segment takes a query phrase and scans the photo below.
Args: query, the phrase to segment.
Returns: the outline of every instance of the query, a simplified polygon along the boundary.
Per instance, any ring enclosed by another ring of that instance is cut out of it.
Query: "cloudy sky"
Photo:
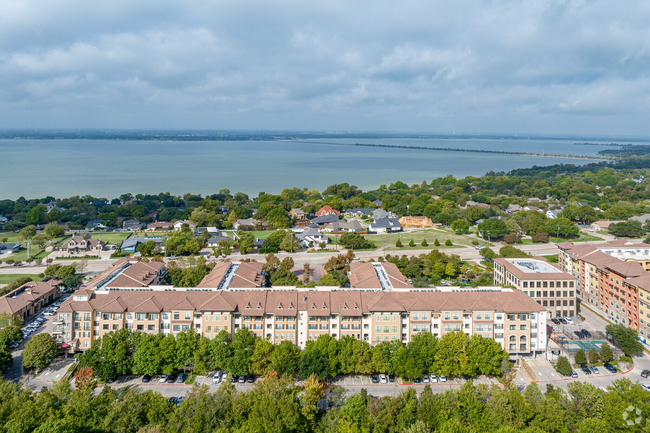
[[[2,0],[0,19],[0,128],[58,127],[93,128],[176,128],[441,132],[481,132],[637,135],[650,136],[650,4],[647,0],[527,1],[283,1],[279,2],[235,0],[132,1]]]

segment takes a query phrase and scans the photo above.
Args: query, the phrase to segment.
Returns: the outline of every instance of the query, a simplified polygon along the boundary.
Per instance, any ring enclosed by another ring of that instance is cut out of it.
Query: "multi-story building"
[[[577,303],[576,289],[577,278],[542,260],[525,258],[526,259],[516,259],[496,258],[494,262],[494,283],[503,286],[513,286],[522,291],[533,299],[550,313],[551,317],[572,317],[576,315]]]
[[[113,287],[110,283],[96,285],[95,290],[81,289],[59,308],[60,331],[64,340],[71,343],[76,350],[85,350],[106,333],[124,328],[149,333],[175,334],[191,329],[210,339],[223,330],[231,336],[240,328],[246,328],[256,336],[277,343],[289,340],[301,348],[325,333],[337,339],[347,335],[374,344],[384,341],[408,342],[416,333],[429,332],[440,338],[447,332],[460,331],[495,339],[510,353],[529,355],[546,351],[546,309],[518,290],[495,288],[461,289],[456,288],[414,289],[392,264],[355,264],[352,268],[350,279],[365,287],[344,289],[325,287],[307,289],[288,287],[264,288],[261,265],[256,263],[225,263],[219,263],[197,288],[154,286],[135,288]]]
[[[578,280],[578,296],[582,302],[599,311],[612,322],[622,324],[638,330],[643,340],[650,336],[650,328],[647,322],[650,318],[647,302],[650,302],[648,288],[650,264],[650,244],[636,244],[623,240],[618,240],[594,245],[576,245],[569,243],[559,243],[559,264],[565,270],[573,274]]]
[[[127,290],[132,289],[145,288],[162,284],[165,276],[167,272],[162,262],[145,262],[130,258],[122,258],[112,264],[113,265],[88,282],[84,284],[84,288],[92,290],[107,290],[122,289]]]
[[[9,315],[18,318],[25,319],[35,314],[44,307],[52,302],[57,298],[60,280],[56,279],[51,279],[45,282],[40,281],[36,282],[29,282],[13,290],[0,298],[0,313]]]

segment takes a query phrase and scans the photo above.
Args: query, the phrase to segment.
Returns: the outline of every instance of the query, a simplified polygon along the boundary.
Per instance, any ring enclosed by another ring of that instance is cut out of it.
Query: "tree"
[[[39,205],[34,207],[26,213],[25,218],[25,223],[29,225],[34,225],[41,224],[47,222],[47,206]]]
[[[48,334],[38,334],[25,343],[25,348],[22,353],[22,363],[25,368],[31,368],[42,369],[48,366],[51,361],[59,354],[59,346],[53,338]]]
[[[294,344],[289,341],[282,341],[273,351],[271,355],[271,370],[276,371],[280,376],[284,376],[284,375],[292,377],[298,372],[298,368],[300,357],[300,350]]]
[[[306,350],[302,352],[299,363],[299,376],[304,379],[305,379],[312,375],[316,375],[319,379],[323,380],[331,374],[330,366],[327,358],[319,349],[315,348],[311,350]]]
[[[266,339],[257,338],[255,340],[253,352],[249,369],[252,374],[260,376],[264,376],[271,370],[272,356],[275,348],[274,344]]]
[[[401,248],[403,245],[401,239],[398,239],[396,242],[396,247]]]
[[[631,221],[625,221],[609,225],[608,231],[612,234],[616,236],[623,237],[638,238],[643,236],[647,232],[640,221],[629,220]]]
[[[13,358],[10,351],[7,347],[3,345],[4,346],[0,346],[0,373],[6,373],[13,365]]]
[[[239,238],[239,248],[240,254],[244,255],[248,252],[254,249],[254,244],[255,238],[253,233],[247,232],[238,232]]]
[[[427,239],[423,239],[421,245],[421,246],[426,247],[429,245],[427,241],[425,240]]]
[[[149,257],[154,255],[154,252],[156,248],[156,242],[152,240],[146,241],[148,242],[138,244],[136,248],[138,252],[140,252],[142,256]]]
[[[532,238],[533,243],[545,243],[549,242],[549,235],[546,233],[541,232],[533,235]]]
[[[47,244],[49,239],[47,235],[45,234],[37,234],[32,238],[32,242],[41,249],[44,249]]]
[[[340,236],[338,240],[339,245],[340,245],[347,249],[354,249],[367,248],[371,246],[371,242],[368,242],[366,238],[357,233],[347,232]]]
[[[451,225],[452,229],[458,234],[468,231],[470,226],[469,222],[465,220],[459,219],[460,220],[455,220]]]
[[[434,239],[434,246],[440,246],[440,243],[438,239],[436,239],[438,238]]]
[[[530,255],[519,249],[515,247],[508,245],[507,245],[500,248],[499,253],[502,257],[507,258],[525,258],[530,257]]]
[[[466,373],[468,364],[470,360],[467,351],[469,341],[469,337],[462,331],[456,332],[452,331],[445,334],[440,341],[436,348],[435,357],[433,364],[433,370],[439,374],[448,375],[454,375],[458,376]]]
[[[567,238],[570,237],[577,237],[579,234],[579,228],[572,221],[567,218],[560,217],[556,219],[548,220],[546,227],[542,230],[550,236],[558,236]]]
[[[594,364],[598,362],[599,360],[599,355],[598,351],[594,348],[592,347],[589,351],[587,355],[588,355],[588,359],[590,364]]]
[[[491,260],[498,257],[498,256],[491,248],[487,247],[486,248],[482,248],[479,253],[480,255],[486,259]]]
[[[447,246],[451,246],[453,245],[451,240],[449,239],[448,238],[445,242],[446,247]]]
[[[86,366],[78,369],[74,376],[75,378],[75,387],[80,390],[85,389],[94,389],[96,385],[95,375],[93,368],[89,366]]]
[[[295,264],[293,258],[289,257],[285,257],[281,262],[280,265],[280,269],[282,269],[287,271],[291,271],[293,268]]]
[[[637,331],[631,328],[628,328],[620,324],[611,324],[606,326],[606,331],[613,339],[621,349],[627,356],[631,356],[640,352],[643,350],[643,345],[638,339]]]
[[[29,225],[20,230],[20,231],[17,238],[23,240],[31,240],[37,233],[36,229],[34,225]]]
[[[583,349],[582,348],[578,350],[575,355],[575,362],[578,364],[586,364],[587,362],[586,354],[585,353]]]
[[[240,376],[249,374],[249,369],[254,348],[255,342],[255,336],[245,328],[241,328],[236,331],[231,344],[232,356],[230,359],[226,368],[232,375]]]
[[[571,375],[572,371],[572,369],[571,365],[568,360],[565,356],[559,356],[555,367],[557,371],[561,374],[565,376],[567,376]]]
[[[413,239],[411,239],[409,243],[410,248],[411,247],[415,247],[415,243]]]
[[[504,221],[497,219],[489,219],[485,220],[478,225],[478,230],[480,235],[485,239],[496,239],[501,238],[508,234],[508,230],[506,225]]]
[[[316,286],[333,286],[340,287],[341,285],[338,279],[334,276],[332,272],[329,273],[320,278],[316,284]]]
[[[44,232],[48,237],[50,239],[54,239],[60,237],[62,237],[65,233],[64,228],[55,223],[50,223],[45,227]]]
[[[292,231],[287,231],[282,241],[279,246],[280,249],[287,251],[292,253],[300,249],[300,244],[297,238],[295,233]]]
[[[599,355],[600,359],[604,362],[607,362],[615,358],[612,350],[609,344],[605,342],[601,344],[601,351],[600,349]]]

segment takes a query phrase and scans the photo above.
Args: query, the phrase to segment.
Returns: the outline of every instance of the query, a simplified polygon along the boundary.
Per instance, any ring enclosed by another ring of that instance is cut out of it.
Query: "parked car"
[[[176,383],[184,383],[185,381],[185,376],[182,372],[181,374],[179,374],[176,380]]]
[[[571,375],[572,378],[578,378],[578,375],[576,371],[574,370],[572,370]]]
[[[142,378],[142,383],[148,383],[150,382],[152,377],[149,375],[144,375]]]
[[[254,383],[255,381],[255,377],[256,379],[255,375],[249,375],[248,377],[247,375],[246,382],[249,383]]]
[[[604,365],[605,368],[612,373],[616,373],[617,371],[616,367],[615,367],[608,362],[605,362]]]
[[[560,324],[559,320],[555,318],[551,318],[551,320],[554,324],[558,325]]]
[[[379,379],[377,375],[376,374],[372,374],[371,376],[371,380],[373,384],[375,384],[379,383]]]
[[[642,387],[646,390],[650,391],[650,384],[641,384]]]
[[[559,322],[562,324],[567,324],[567,321],[566,320],[562,318],[558,318]]]
[[[584,330],[583,328],[582,332],[586,338],[592,338],[592,334],[587,330]]]
[[[574,334],[580,339],[584,338],[584,336],[582,332],[580,331],[574,331]]]
[[[222,377],[220,374],[218,375],[215,374],[212,378],[212,383],[213,385],[217,385],[217,384],[221,383]]]
[[[178,398],[176,402],[176,406],[179,407],[182,402],[185,399],[183,398],[185,397],[182,396],[178,397]]]
[[[387,384],[388,382],[387,376],[384,374],[380,374],[379,376],[379,380],[381,384]]]
[[[246,382],[246,380],[245,376],[239,376],[238,381],[238,383],[242,384]]]
[[[395,375],[393,374],[391,374],[387,377],[389,378],[389,382],[393,383],[394,381],[395,383]]]
[[[167,383],[175,383],[176,379],[176,376],[174,375],[169,375],[166,380]]]
[[[170,375],[165,374],[161,375],[161,376],[159,380],[159,383],[165,383],[167,380],[169,376]]]
[[[175,405],[177,402],[178,398],[176,397],[170,397],[168,400],[169,403],[171,403]]]
[[[237,383],[238,381],[238,377],[234,375],[231,375],[231,383]]]
[[[430,383],[430,380],[428,375],[427,374],[423,374],[422,377],[422,382],[425,383]]]
[[[419,378],[414,378],[412,381],[417,384],[421,383],[421,379]]]
[[[583,371],[586,375],[588,375],[592,374],[591,370],[589,368],[586,364],[580,364],[580,366]]]
[[[440,375],[439,377],[438,375],[439,382],[443,383],[446,382],[447,382],[447,380],[446,376],[442,375]]]
[[[650,370],[646,370],[648,369],[641,371],[641,377],[645,378],[649,378],[647,377],[650,376]]]
[[[596,366],[592,366],[590,367],[591,371],[595,374],[599,374],[600,373],[598,368]]]
[[[568,317],[565,317],[565,322],[566,320],[567,324],[574,325],[574,323],[572,319]]]
[[[436,375],[432,374],[429,374],[431,383],[437,383],[438,381],[438,377]]]

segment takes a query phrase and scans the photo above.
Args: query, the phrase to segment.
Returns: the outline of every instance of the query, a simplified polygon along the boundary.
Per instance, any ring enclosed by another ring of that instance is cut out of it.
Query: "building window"
[[[157,320],[158,318],[158,314],[156,313],[151,313],[153,314],[149,314],[149,320]]]
[[[181,329],[183,330],[181,331],[188,331],[189,329],[189,325],[182,325]]]
[[[191,313],[189,312],[185,312],[185,316],[184,314],[185,320],[191,320]]]
[[[180,313],[178,312],[174,312],[173,315],[173,319],[175,320],[179,320],[180,318]]]
[[[444,315],[445,320],[450,320],[450,314],[449,312],[445,312]]]
[[[417,320],[415,321],[419,320],[419,314],[418,312],[414,312],[413,315],[413,320]]]
[[[148,325],[147,327],[148,331],[154,331],[155,329],[155,325]]]
[[[141,321],[145,320],[145,314],[143,313],[137,313],[136,316],[136,320]]]
[[[144,325],[140,324],[137,325],[137,330],[140,330],[138,331],[144,330]]]
[[[165,320],[169,320],[169,314],[167,313],[163,313],[162,315],[162,319]]]
[[[102,327],[103,330],[109,330],[109,326],[108,324],[104,324]]]
[[[180,325],[173,325],[172,331],[173,330],[175,332],[179,332],[180,330]]]

